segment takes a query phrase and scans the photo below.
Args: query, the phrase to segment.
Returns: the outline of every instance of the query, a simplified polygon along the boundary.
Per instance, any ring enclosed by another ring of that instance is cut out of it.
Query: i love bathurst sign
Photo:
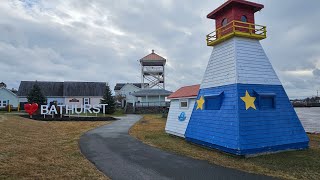
[[[68,106],[70,105],[57,105],[57,107],[54,105],[50,106],[46,105],[41,105],[41,107],[40,111],[41,115],[55,114],[67,114],[72,113],[70,114],[92,113],[100,113],[101,109],[102,108],[104,115],[105,113],[105,107],[108,105],[106,104],[100,104],[96,105],[83,105],[79,106],[75,105]],[[59,113],[58,112],[59,109]]]
[[[40,107],[40,111],[41,115],[64,114],[74,114],[89,113],[93,113],[95,114],[100,113],[101,109],[105,115],[105,107],[109,104],[99,104],[97,105],[83,105],[79,106],[75,105],[50,105],[52,106],[46,105],[41,105]],[[38,109],[39,107],[37,103],[33,103],[31,104],[25,104],[24,106],[25,110],[29,115],[33,115]]]

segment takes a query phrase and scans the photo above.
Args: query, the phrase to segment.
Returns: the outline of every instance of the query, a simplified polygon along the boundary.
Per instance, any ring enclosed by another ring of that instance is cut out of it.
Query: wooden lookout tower
[[[153,87],[160,89],[165,89],[165,69],[166,59],[155,53],[153,49],[152,52],[152,53],[140,59],[141,71],[141,82],[142,84],[147,83],[149,84],[149,88],[155,88]]]

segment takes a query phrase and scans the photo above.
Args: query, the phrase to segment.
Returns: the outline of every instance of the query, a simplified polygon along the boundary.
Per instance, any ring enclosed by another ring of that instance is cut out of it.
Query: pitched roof
[[[14,96],[17,97],[17,94],[16,94],[10,90],[2,86],[0,86],[0,90],[3,89],[7,91]]]
[[[207,15],[207,18],[211,19],[215,19],[217,14],[221,12],[220,11],[234,4],[240,4],[251,8],[255,11],[254,12],[260,11],[263,7],[264,9],[264,5],[256,3],[243,0],[229,0],[223,4],[213,11]]]
[[[40,88],[43,95],[45,96],[56,97],[63,96],[63,82],[58,82],[40,81],[21,81],[18,91],[17,95],[20,96],[27,96],[34,85],[35,84],[37,83]]]
[[[186,86],[182,87],[173,93],[167,98],[171,99],[174,98],[191,97],[196,97],[198,95],[198,91],[199,91],[200,86],[199,84],[197,85]]]
[[[63,96],[103,96],[105,91],[106,85],[106,83],[102,82],[64,82],[63,92]]]
[[[166,59],[159,55],[154,52],[154,50],[152,50],[152,53],[142,58],[141,60],[166,60]]]
[[[17,95],[19,96],[26,97],[30,91],[33,87],[33,85],[37,83],[39,86],[44,96],[49,97],[54,97],[75,96],[103,96],[105,89],[106,83],[102,82],[58,82],[38,81],[21,81]]]
[[[142,90],[132,93],[131,95],[138,97],[151,96],[160,96],[158,95],[168,96],[173,92],[169,91],[168,91],[164,89],[142,89]]]
[[[139,88],[141,88],[143,83],[117,83],[115,87],[114,86],[114,90],[119,90],[124,86],[127,84],[131,84]],[[144,83],[145,87],[149,85],[148,83]]]

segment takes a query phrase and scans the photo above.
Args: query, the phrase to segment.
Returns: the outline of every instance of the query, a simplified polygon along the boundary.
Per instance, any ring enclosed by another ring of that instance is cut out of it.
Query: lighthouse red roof
[[[194,97],[198,95],[198,93],[200,86],[199,84],[195,85],[187,86],[182,87],[173,93],[167,98],[171,99],[175,98],[190,97]]]
[[[248,7],[252,8],[254,12],[260,11],[263,7],[264,9],[264,5],[256,3],[243,0],[229,0],[223,4],[213,11],[207,15],[207,18],[211,19],[215,19],[217,14],[218,14],[222,11],[234,5],[239,5]]]

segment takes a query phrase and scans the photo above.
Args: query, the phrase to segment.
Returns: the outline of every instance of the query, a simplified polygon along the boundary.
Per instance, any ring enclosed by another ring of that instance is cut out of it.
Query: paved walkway
[[[103,126],[88,132],[80,138],[80,147],[83,154],[101,171],[114,180],[121,179],[139,180],[174,179],[193,179],[197,180],[204,179],[259,179],[270,179],[272,178],[247,173],[232,169],[226,168],[216,165],[212,165],[205,161],[198,160],[169,153],[142,143],[129,135],[128,131],[131,126],[141,118],[141,116],[135,115],[129,115],[118,120],[109,125]]]

